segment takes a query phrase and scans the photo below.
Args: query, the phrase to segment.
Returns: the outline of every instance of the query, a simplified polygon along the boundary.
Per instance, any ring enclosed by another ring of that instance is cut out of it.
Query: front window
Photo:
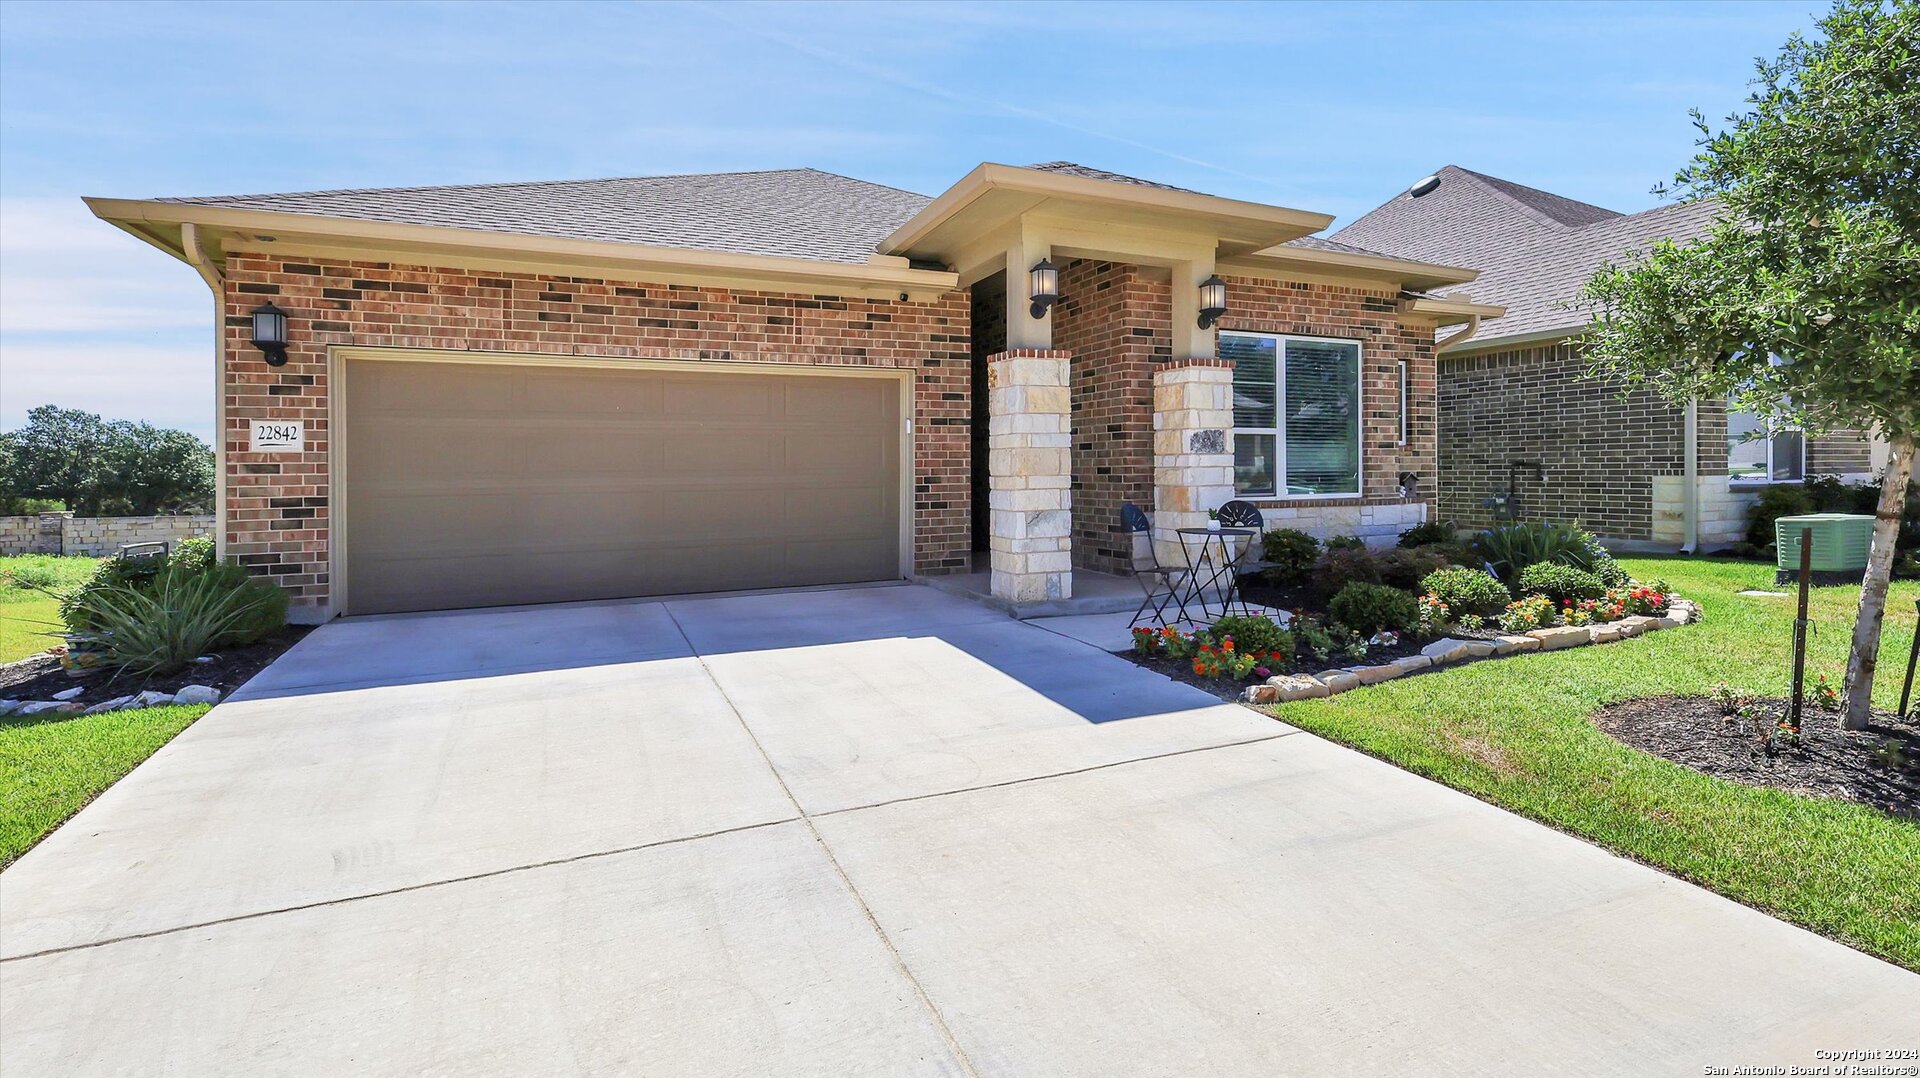
[[[1805,438],[1801,431],[1763,418],[1749,411],[1728,409],[1729,474],[1733,482],[1765,483],[1802,481],[1805,473]]]
[[[1233,388],[1235,484],[1237,493],[1253,496],[1348,496],[1360,494],[1360,346],[1356,341],[1223,331],[1219,339],[1219,357],[1235,361]]]

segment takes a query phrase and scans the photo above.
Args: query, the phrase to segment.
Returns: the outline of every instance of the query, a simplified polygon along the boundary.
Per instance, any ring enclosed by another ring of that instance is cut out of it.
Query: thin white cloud
[[[738,31],[766,40],[884,83],[954,104],[975,112],[1014,117],[1060,128],[1263,185],[1274,185],[1270,178],[1252,174],[1116,133],[1065,120],[1053,112],[961,92],[906,76],[896,71],[767,28],[762,23],[735,18],[716,5],[696,3],[691,6]]]
[[[0,198],[0,332],[8,334],[83,334],[124,331],[162,331],[211,325],[212,296],[193,271],[90,215],[79,198],[8,198]]]
[[[210,325],[199,342],[159,343],[124,343],[110,339],[79,341],[0,340],[0,428],[11,429],[23,423],[29,408],[49,404],[95,412],[112,419],[128,419],[188,430],[206,440],[211,437],[214,403],[212,330]]]

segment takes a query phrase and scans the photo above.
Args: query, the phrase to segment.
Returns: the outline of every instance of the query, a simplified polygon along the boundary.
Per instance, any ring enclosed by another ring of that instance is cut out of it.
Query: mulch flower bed
[[[1247,686],[1264,682],[1265,677],[1251,676],[1242,681],[1220,676],[1209,677],[1195,674],[1191,659],[1174,659],[1166,656],[1129,651],[1117,653],[1120,657],[1170,678],[1202,689],[1225,701],[1238,701]],[[1356,665],[1374,665],[1417,654],[1433,638],[1416,638],[1414,634],[1403,634],[1398,643],[1391,645],[1371,644],[1364,659],[1356,660],[1335,655],[1320,663],[1297,661],[1286,667],[1269,667],[1270,674],[1305,673]]]
[[[1660,696],[1625,701],[1599,710],[1591,718],[1601,730],[1623,743],[1709,775],[1753,786],[1766,786],[1800,794],[1861,802],[1899,816],[1920,819],[1920,727],[1901,721],[1890,711],[1875,710],[1868,730],[1840,730],[1837,714],[1810,706],[1804,711],[1798,747],[1781,747],[1769,754],[1761,740],[1786,712],[1787,700],[1771,698],[1745,700],[1743,713],[1727,715],[1721,702],[1713,698]]]
[[[206,657],[211,661],[190,663],[181,671],[163,676],[139,677],[102,672],[76,678],[63,669],[58,654],[44,653],[0,666],[0,698],[23,700],[53,700],[54,694],[77,687],[83,690],[72,702],[87,705],[147,691],[172,693],[191,684],[218,688],[223,699],[312,631],[310,626],[289,626],[274,635],[249,646],[224,650]]]

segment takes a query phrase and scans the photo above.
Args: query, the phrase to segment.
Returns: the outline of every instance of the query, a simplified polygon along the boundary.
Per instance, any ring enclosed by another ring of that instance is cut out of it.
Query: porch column
[[[1232,360],[1195,358],[1164,363],[1154,373],[1154,536],[1156,553],[1163,565],[1184,565],[1177,528],[1207,526],[1207,512],[1233,498],[1232,411]]]
[[[989,357],[989,482],[991,594],[1017,604],[1067,598],[1072,596],[1069,352],[1046,349],[1015,349]]]

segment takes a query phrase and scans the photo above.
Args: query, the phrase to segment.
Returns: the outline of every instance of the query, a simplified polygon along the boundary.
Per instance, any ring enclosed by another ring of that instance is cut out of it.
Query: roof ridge
[[[693,173],[680,173],[545,180],[339,188],[194,196],[165,196],[153,199],[160,202],[193,203],[247,199],[347,195],[555,187],[630,182],[645,180],[666,180],[734,176],[765,175],[784,173],[811,173],[830,176],[923,197],[917,193],[807,166],[785,168]]]
[[[1450,164],[1442,167],[1442,172],[1452,170],[1472,179],[1493,194],[1510,203],[1538,223],[1561,231],[1575,231],[1606,220],[1627,216],[1617,211],[1534,187]],[[1583,207],[1609,216],[1575,224],[1562,220],[1515,194],[1514,189],[1540,195],[1553,200]]]

